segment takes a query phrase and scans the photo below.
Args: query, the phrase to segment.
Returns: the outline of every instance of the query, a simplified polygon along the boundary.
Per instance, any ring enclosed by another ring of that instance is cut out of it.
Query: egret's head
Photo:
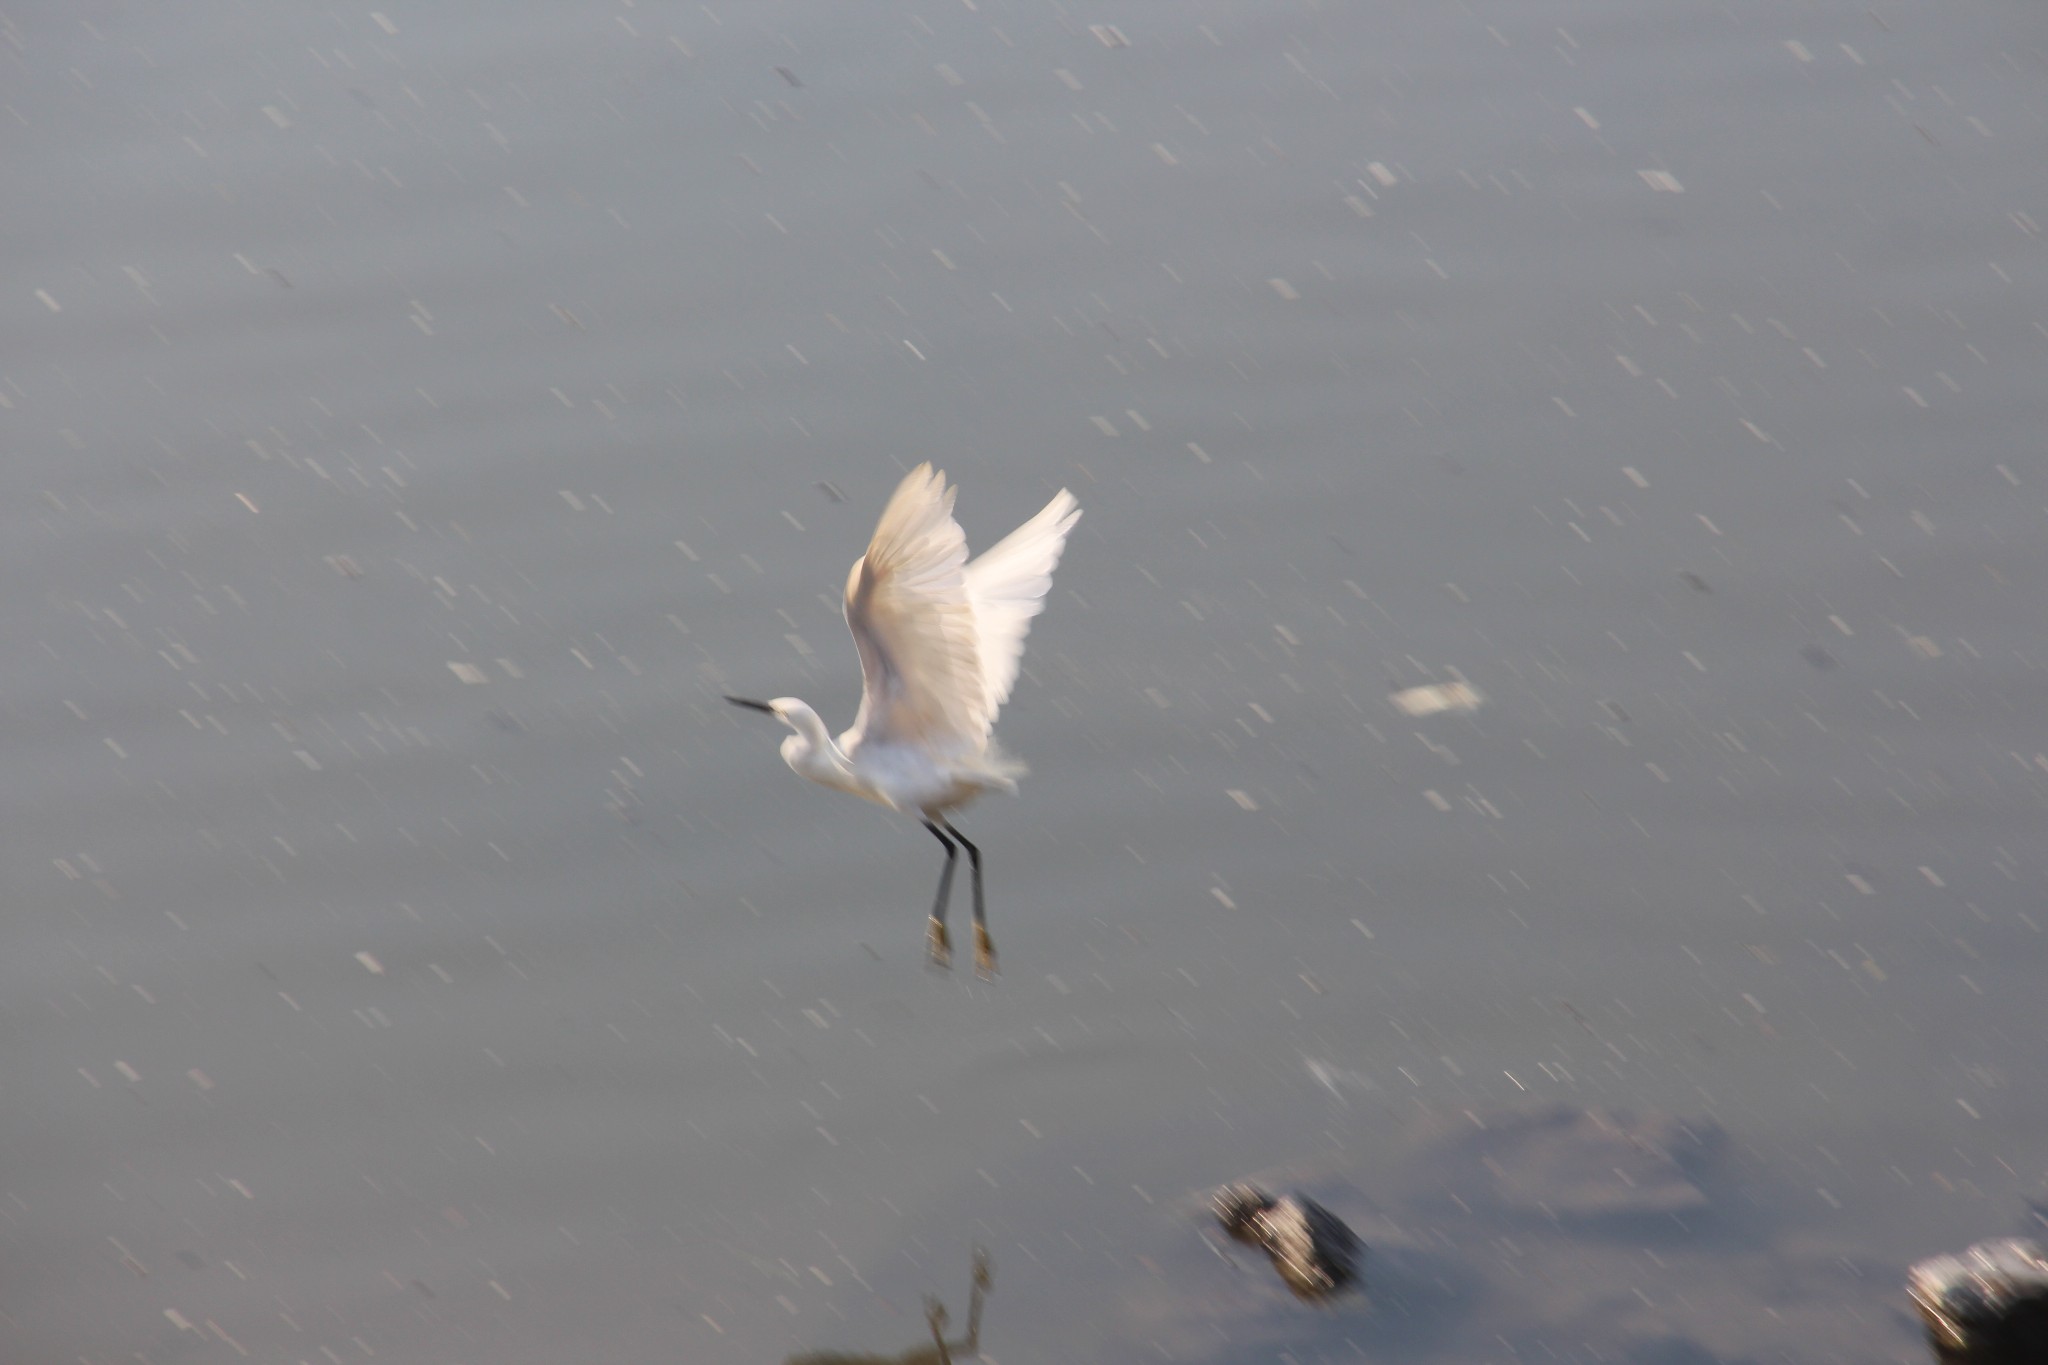
[[[762,712],[774,716],[788,724],[791,708],[804,706],[802,702],[794,698],[777,698],[765,701],[726,695],[725,700],[734,705]]]
[[[779,751],[787,763],[801,771],[801,766],[812,754],[830,746],[822,722],[809,705],[797,698],[784,697],[763,701],[729,696],[725,698],[732,704],[772,715],[790,728],[794,733],[784,739]]]

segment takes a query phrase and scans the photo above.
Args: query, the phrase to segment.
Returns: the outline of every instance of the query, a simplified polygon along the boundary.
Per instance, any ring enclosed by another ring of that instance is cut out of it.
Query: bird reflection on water
[[[785,1365],[952,1365],[957,1351],[963,1359],[979,1356],[979,1332],[984,1296],[992,1286],[992,1262],[985,1248],[976,1247],[973,1254],[972,1282],[965,1335],[950,1343],[943,1334],[950,1317],[943,1304],[934,1295],[926,1298],[926,1320],[933,1339],[932,1345],[919,1345],[897,1355],[824,1351],[805,1353],[787,1358]]]

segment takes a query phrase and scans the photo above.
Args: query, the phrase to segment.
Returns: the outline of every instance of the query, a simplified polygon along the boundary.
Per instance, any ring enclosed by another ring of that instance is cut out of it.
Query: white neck
[[[830,736],[820,717],[807,705],[797,702],[783,704],[781,718],[796,732],[782,743],[781,752],[787,764],[802,776],[828,785],[843,786],[850,771],[849,761]]]

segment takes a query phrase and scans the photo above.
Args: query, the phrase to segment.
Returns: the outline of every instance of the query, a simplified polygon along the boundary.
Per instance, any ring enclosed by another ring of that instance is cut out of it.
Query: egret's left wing
[[[882,514],[867,552],[853,565],[845,590],[845,614],[862,662],[864,689],[860,711],[844,742],[918,743],[934,747],[980,746],[990,728],[973,607],[967,595],[965,535],[951,514],[956,490],[947,486],[943,475],[924,463],[903,480]]]
[[[974,611],[986,716],[991,724],[1013,688],[1026,635],[1033,618],[1041,612],[1067,538],[1081,514],[1075,497],[1063,487],[1044,509],[965,567],[967,594]]]

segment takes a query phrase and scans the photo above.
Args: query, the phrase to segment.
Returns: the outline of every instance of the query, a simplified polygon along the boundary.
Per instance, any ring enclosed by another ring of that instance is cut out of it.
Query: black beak
[[[756,710],[773,715],[775,710],[766,702],[726,695],[724,699],[734,705]]]

